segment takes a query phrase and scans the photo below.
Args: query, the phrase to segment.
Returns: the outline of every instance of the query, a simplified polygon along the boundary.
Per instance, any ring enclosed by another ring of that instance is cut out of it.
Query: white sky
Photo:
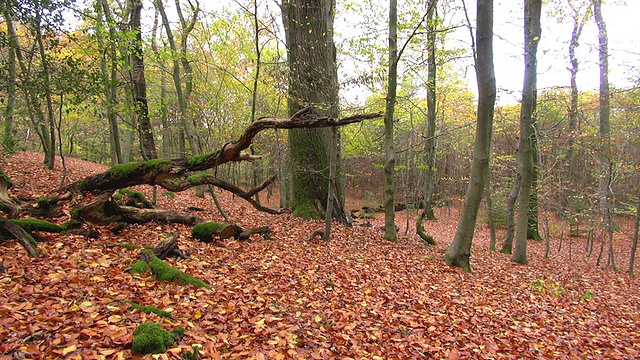
[[[495,5],[494,44],[494,56],[500,103],[514,103],[520,100],[524,67],[522,55],[523,51],[523,9],[522,1],[498,0]],[[640,27],[637,21],[640,13],[640,0],[627,0],[625,5],[615,4],[611,0],[603,4],[603,16],[606,23],[609,37],[610,69],[610,83],[622,87],[632,85],[630,79],[640,79]],[[560,25],[555,18],[550,18],[546,12],[547,8],[543,4],[542,34],[538,52],[538,89],[569,85],[569,75],[568,46],[573,26],[571,18]],[[578,85],[581,90],[597,90],[599,85],[598,54],[598,35],[595,23],[592,18],[584,27],[577,54],[580,62],[580,71],[578,75]],[[471,86],[476,86],[473,78]]]
[[[510,104],[518,102],[521,96],[524,66],[523,61],[523,0],[496,0],[494,6],[494,56],[499,104]],[[640,0],[629,0],[625,3],[619,0],[608,0],[603,6],[603,16],[607,25],[609,37],[610,69],[610,82],[620,87],[631,86],[630,78],[640,79],[640,27],[636,22],[640,13]],[[569,85],[568,58],[568,46],[573,25],[572,19],[567,19],[563,24],[547,14],[551,6],[543,4],[542,34],[538,52],[538,88],[542,89]],[[597,90],[599,83],[598,65],[597,28],[592,18],[584,27],[577,53],[580,63],[580,71],[578,75],[578,85],[581,90]],[[444,41],[451,47],[471,48],[468,28],[462,26]],[[471,59],[457,60],[458,69],[465,74],[471,92],[477,93],[474,73]],[[461,7],[445,15],[445,25],[464,23],[464,15],[460,1],[450,1],[451,5]],[[368,94],[363,87],[343,89],[343,96],[349,101],[362,103]],[[337,32],[351,37],[358,36],[359,29],[348,22],[342,23],[339,19],[336,23]],[[466,0],[472,24],[475,27],[475,0]],[[386,8],[379,13],[380,19],[387,19],[388,1],[383,0]],[[342,71],[348,73],[351,66],[347,59],[343,59]],[[406,40],[399,38],[399,45]],[[338,6],[345,1],[338,1]]]
[[[494,58],[498,91],[498,100],[500,104],[516,103],[521,97],[523,73],[523,0],[495,0],[494,9]],[[610,60],[610,82],[616,86],[625,87],[640,79],[640,19],[640,0],[607,0],[603,6],[603,16],[608,27]],[[547,14],[550,6],[543,4],[542,34],[538,52],[538,89],[569,85],[568,58],[568,43],[571,35],[572,23],[571,18],[561,24]],[[580,71],[578,75],[578,85],[581,90],[597,90],[599,81],[598,68],[597,29],[592,18],[585,26],[577,53],[580,63]],[[206,9],[237,8],[237,2],[249,4],[249,0],[220,0],[216,2],[201,0],[201,5]],[[357,36],[360,29],[349,26],[358,23],[355,18],[344,22],[336,18],[336,31],[350,37]],[[363,102],[368,94],[362,87],[343,89],[342,94],[348,101]],[[468,28],[459,28],[457,34],[451,35],[452,46],[464,46],[470,49]],[[470,58],[465,65],[461,60],[460,69],[465,69],[470,91],[476,92],[475,75],[470,67],[471,63]],[[379,0],[385,10],[378,15],[381,22],[386,23],[388,0]],[[264,0],[260,3],[268,6],[271,11],[277,11],[277,4],[280,0]],[[467,0],[471,21],[475,21],[475,0]],[[348,73],[353,66],[343,57],[341,67],[341,74]],[[459,10],[453,15],[453,22],[463,21],[463,12]],[[344,6],[346,0],[338,0],[338,6]],[[450,1],[453,5],[460,6],[461,1]],[[403,43],[405,39],[400,39],[398,43]]]

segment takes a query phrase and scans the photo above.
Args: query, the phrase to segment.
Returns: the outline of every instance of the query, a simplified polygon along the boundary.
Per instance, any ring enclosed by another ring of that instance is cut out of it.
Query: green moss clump
[[[190,166],[196,166],[201,164],[209,158],[215,154],[212,153],[207,153],[205,154],[192,156],[187,159],[187,165]]]
[[[209,285],[202,281],[196,278],[170,266],[158,258],[154,256],[149,264],[150,269],[156,278],[160,280],[171,281],[175,280],[184,285],[190,284],[199,287],[203,287],[208,289],[212,289]]]
[[[152,170],[156,172],[161,173],[168,172],[171,168],[173,165],[172,161],[168,159],[152,159],[146,162],[146,167],[148,170]]]
[[[13,219],[9,221],[11,221],[15,224],[19,226],[27,232],[41,231],[51,233],[61,233],[64,229],[60,226],[45,220],[35,219]]]
[[[163,193],[161,194],[170,198],[175,198],[175,193],[170,191],[167,191]]]
[[[126,195],[126,200],[124,204],[128,206],[131,206],[144,209],[152,208],[152,204],[149,202],[144,193],[128,189],[120,189],[117,194],[114,195],[114,200],[119,201],[117,202],[122,202]]]
[[[109,176],[112,178],[120,178],[128,176],[133,172],[137,170],[144,165],[144,163],[138,162],[131,162],[115,165],[105,172],[105,175]]]
[[[8,189],[12,188],[14,185],[10,178],[6,175],[2,169],[0,169],[0,181],[4,181],[6,184]]]
[[[128,250],[135,249],[141,249],[142,247],[143,246],[133,244],[125,243],[120,243],[116,245]]]
[[[141,274],[146,272],[151,269],[150,268],[149,264],[148,264],[144,261],[139,261],[130,265],[131,269],[128,271],[132,274]]]
[[[154,306],[149,305],[145,306],[137,304],[138,303],[126,301],[126,303],[130,305],[130,310],[137,310],[135,309],[142,311],[146,313],[153,313],[161,317],[166,318],[170,318],[172,317],[170,313],[166,311],[160,309]]]
[[[207,242],[211,242],[213,235],[216,235],[222,239],[225,239],[234,236],[238,233],[238,228],[232,225],[223,224],[212,222],[207,222],[196,224],[192,229],[192,237],[200,241]]]
[[[201,185],[204,181],[205,183],[207,178],[212,177],[210,174],[197,174],[195,175],[191,175],[187,177],[187,181],[192,185]]]
[[[148,322],[137,326],[136,330],[134,332],[134,337],[131,349],[135,352],[143,354],[154,354],[165,353],[168,347],[174,344],[176,340],[174,334],[166,330],[162,329],[160,325],[152,322]]]

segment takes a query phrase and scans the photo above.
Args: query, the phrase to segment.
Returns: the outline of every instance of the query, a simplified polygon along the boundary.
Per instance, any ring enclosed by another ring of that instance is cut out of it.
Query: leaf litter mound
[[[559,252],[559,235],[553,237],[551,258],[544,259],[544,243],[530,241],[528,266],[512,264],[508,255],[488,251],[489,235],[482,223],[477,229],[472,253],[473,275],[447,266],[442,257],[455,232],[457,209],[437,209],[438,222],[424,224],[439,244],[427,247],[415,235],[403,236],[397,244],[382,240],[381,218],[372,221],[373,227],[335,225],[330,241],[305,241],[313,231],[322,228],[322,222],[301,220],[292,216],[260,214],[242,201],[220,193],[220,200],[232,219],[245,228],[269,225],[273,241],[255,237],[245,243],[227,239],[217,244],[205,244],[191,239],[188,226],[155,223],[131,225],[117,236],[98,226],[99,239],[88,239],[75,235],[48,234],[39,248],[43,256],[32,260],[14,240],[0,244],[0,263],[7,269],[0,277],[0,359],[119,359],[142,358],[129,350],[136,325],[153,321],[168,329],[185,327],[185,337],[158,358],[179,359],[198,344],[200,358],[283,359],[384,359],[592,358],[625,359],[640,357],[640,299],[637,282],[624,273],[596,266],[596,254],[587,258],[582,238],[566,239]],[[129,274],[129,265],[139,260],[139,249],[111,246],[118,242],[149,247],[176,230],[180,235],[179,246],[191,255],[191,259],[167,263],[210,284],[211,290],[155,280],[150,274]],[[16,184],[11,196],[41,197],[60,185],[60,169],[50,173],[42,165],[42,154],[20,153],[4,159],[3,168]],[[158,191],[158,207],[188,211],[190,206],[203,209],[198,215],[212,221],[222,221],[211,200],[198,198],[192,190],[173,195]],[[106,167],[67,157],[70,181],[104,171]],[[624,226],[616,239],[617,261],[622,266],[628,263],[629,227]],[[170,319],[130,308],[130,301],[170,312]],[[150,189],[141,186],[140,190],[150,195]]]

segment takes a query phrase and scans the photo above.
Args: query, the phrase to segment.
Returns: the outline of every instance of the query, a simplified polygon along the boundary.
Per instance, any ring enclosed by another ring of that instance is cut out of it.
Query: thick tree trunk
[[[334,118],[338,116],[338,88],[336,58],[336,51],[333,39],[333,24],[335,4],[333,0],[284,0],[281,6],[287,46],[289,71],[288,106],[290,116],[307,105],[316,105],[317,109],[315,114]],[[327,207],[326,201],[329,187],[330,150],[338,144],[332,143],[331,129],[301,129],[289,131],[288,139],[291,152],[291,163],[288,167],[292,174],[292,208],[294,215],[306,218],[321,218]],[[337,177],[333,208],[333,217],[346,223],[347,217],[344,210],[342,181]],[[336,169],[336,174],[340,174],[339,165]],[[340,164],[339,155],[336,165]]]
[[[518,165],[521,176],[521,184],[518,199],[518,217],[516,229],[515,248],[512,259],[516,263],[527,264],[527,241],[530,228],[531,195],[533,190],[535,150],[534,145],[535,131],[533,126],[536,113],[537,91],[537,49],[541,33],[540,22],[542,0],[525,0],[525,7],[524,11],[525,21],[524,27],[525,31],[524,37],[525,45],[525,66],[523,88],[523,95],[520,118],[520,135]]]
[[[493,0],[477,0],[477,29],[476,33],[477,53],[476,71],[478,82],[478,100],[476,132],[474,146],[474,154],[471,172],[462,210],[453,241],[445,253],[445,260],[449,265],[459,267],[466,271],[471,272],[470,260],[470,253],[474,231],[476,226],[478,211],[483,195],[486,179],[488,175],[495,100],[496,96],[496,84],[493,61]]]

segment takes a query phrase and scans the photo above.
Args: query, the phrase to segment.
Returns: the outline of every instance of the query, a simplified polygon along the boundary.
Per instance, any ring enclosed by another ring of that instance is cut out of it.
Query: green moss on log
[[[156,354],[165,353],[169,347],[175,343],[180,337],[180,333],[184,334],[184,330],[176,332],[177,329],[172,332],[162,329],[160,325],[152,322],[149,322],[138,325],[134,332],[134,339],[131,346],[132,351],[142,354]]]
[[[212,222],[206,222],[204,223],[196,224],[192,229],[192,237],[200,241],[208,242],[212,241],[214,235],[218,236],[221,239],[226,239],[237,235],[239,231],[237,226],[233,225],[223,224]]]
[[[51,233],[59,233],[63,231],[63,227],[45,220],[37,219],[13,219],[9,221],[11,221],[15,224],[19,226],[27,232],[41,231]]]
[[[151,269],[150,268],[149,264],[144,261],[139,261],[130,265],[131,269],[128,271],[132,274],[141,274],[146,272]]]
[[[199,287],[203,287],[208,289],[212,289],[209,285],[202,281],[196,278],[170,266],[160,259],[154,256],[150,262],[149,266],[152,272],[157,279],[167,281],[174,281],[174,280],[183,285],[193,285]]]
[[[121,204],[125,198],[124,205],[131,206],[143,209],[147,209],[152,208],[151,204],[146,197],[144,193],[124,188],[119,190],[117,194],[114,195],[114,199]]]
[[[115,165],[105,172],[105,175],[110,177],[116,179],[122,178],[128,176],[132,173],[141,168],[146,163],[138,162],[131,162]]]
[[[212,156],[215,154],[213,153],[207,153],[205,154],[192,156],[187,159],[187,165],[191,167],[197,166],[200,165],[206,161]]]
[[[128,310],[138,310],[142,311],[146,313],[152,313],[164,318],[170,318],[172,317],[170,313],[166,311],[160,309],[154,306],[148,305],[144,306],[136,303],[134,302],[126,301],[126,303],[130,305],[130,309]]]

